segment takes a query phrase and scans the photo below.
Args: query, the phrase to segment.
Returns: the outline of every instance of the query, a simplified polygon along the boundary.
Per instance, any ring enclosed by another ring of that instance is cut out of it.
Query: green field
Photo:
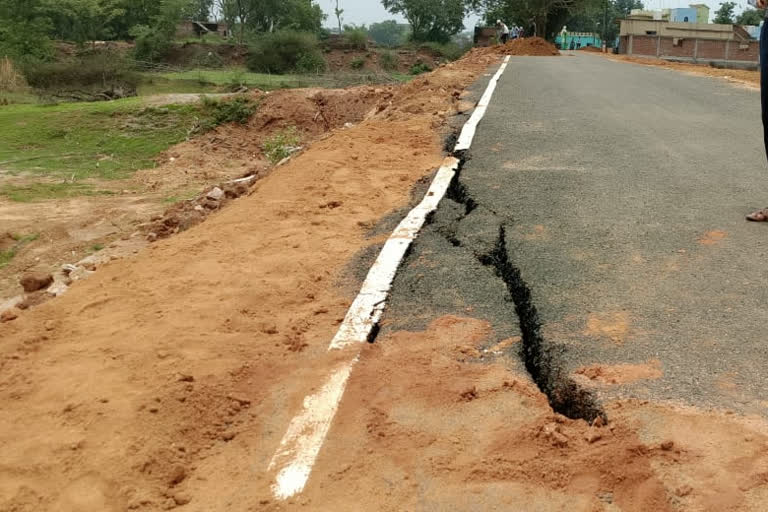
[[[154,166],[153,158],[168,147],[184,140],[200,113],[199,105],[171,105],[161,108],[144,108],[141,98],[130,98],[111,102],[69,103],[49,106],[32,104],[23,104],[0,107],[0,169],[9,174],[26,173],[61,179],[63,183],[47,184],[36,184],[26,187],[0,186],[0,193],[19,201],[75,195],[99,194],[103,192],[76,182],[88,178],[107,179],[127,178],[136,170]]]

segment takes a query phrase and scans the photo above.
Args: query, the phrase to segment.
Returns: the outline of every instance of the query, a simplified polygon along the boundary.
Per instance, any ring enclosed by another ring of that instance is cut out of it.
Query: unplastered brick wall
[[[691,38],[680,38],[634,35],[631,40],[631,55],[645,56],[678,57],[702,60],[728,60],[757,62],[759,53],[759,42],[751,41],[745,44],[741,44],[737,41],[727,41],[703,39],[696,40]],[[630,46],[630,36],[621,36],[619,50],[623,54],[629,54]],[[726,44],[728,44],[728,50],[726,58]]]

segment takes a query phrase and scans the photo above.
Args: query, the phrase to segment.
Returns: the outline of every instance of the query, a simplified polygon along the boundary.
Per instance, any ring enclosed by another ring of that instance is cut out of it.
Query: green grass
[[[236,43],[235,39],[227,39],[215,33],[205,34],[202,38],[194,36],[176,38],[173,42],[179,44],[192,43],[196,43],[216,45],[232,45]]]
[[[324,87],[343,87],[371,83],[388,83],[403,80],[396,74],[391,74],[364,72],[303,75],[292,74],[278,75],[255,73],[236,68],[217,70],[191,70],[176,72],[154,73],[143,73],[147,83],[154,84],[140,87],[140,94],[145,94],[149,91],[156,91],[159,86],[167,88],[164,92],[214,92],[217,86],[219,91],[223,91],[225,87],[231,87],[239,85],[265,90],[273,90],[289,88]],[[186,91],[174,90],[166,90],[173,87],[184,88]],[[161,85],[163,80],[167,80],[166,85]]]
[[[29,243],[38,239],[40,234],[34,233],[26,235],[18,234],[19,233],[14,233],[10,235],[12,239],[21,244]]]
[[[33,183],[28,185],[18,186],[8,185],[0,187],[0,195],[4,196],[13,201],[20,202],[32,202],[53,199],[59,199],[85,196],[108,195],[113,192],[105,190],[98,190],[89,185],[81,183]],[[30,240],[16,240],[20,242],[32,241]]]
[[[0,269],[8,265],[15,256],[17,252],[17,248],[11,248],[4,250],[0,250]]]
[[[23,172],[63,178],[73,181],[88,178],[113,179],[127,178],[136,170],[155,166],[153,158],[172,145],[184,140],[200,111],[199,105],[170,105],[161,109],[143,108],[140,97],[109,102],[85,103],[68,103],[48,106],[42,105],[12,105],[0,107],[0,167],[12,174]],[[17,197],[68,197],[80,188],[80,195],[89,191],[76,184],[42,184],[33,186],[30,191],[19,191],[7,186],[2,189],[5,195]]]

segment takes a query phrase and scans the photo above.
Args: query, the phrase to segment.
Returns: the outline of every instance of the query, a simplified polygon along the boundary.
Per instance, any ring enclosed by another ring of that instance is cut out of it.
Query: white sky
[[[710,0],[700,1],[693,0],[689,1],[673,0],[643,0],[644,8],[653,10],[658,9],[688,7],[692,2],[693,4],[704,3],[710,7],[710,21],[714,17],[714,13],[719,7],[720,1],[714,1]],[[746,9],[751,8],[746,0],[733,0],[737,5],[734,11],[737,15]]]
[[[368,24],[391,19],[395,19],[401,22],[406,22],[401,16],[396,16],[388,12],[382,5],[380,0],[339,0],[340,8],[344,10],[342,22],[348,24]],[[329,17],[326,19],[325,26],[332,27],[338,25],[334,14],[335,4],[335,0],[315,0]],[[477,16],[471,16],[465,22],[465,28],[470,31],[474,26],[478,18]]]

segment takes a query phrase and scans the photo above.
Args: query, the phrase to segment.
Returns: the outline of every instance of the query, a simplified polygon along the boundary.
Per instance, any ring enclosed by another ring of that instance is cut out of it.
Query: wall
[[[638,56],[661,57],[677,57],[699,62],[722,61],[758,62],[759,50],[759,41],[744,42],[723,40],[682,38],[678,38],[659,36],[633,35],[621,35],[619,46],[619,53]]]
[[[670,22],[691,23],[697,23],[697,9],[693,8],[676,8],[670,10]]]
[[[656,35],[683,38],[694,38],[717,39],[726,40],[735,38],[733,25],[689,23],[682,23],[663,21],[632,19],[621,20],[620,29],[620,35]],[[655,32],[655,34],[646,34],[649,32]]]

